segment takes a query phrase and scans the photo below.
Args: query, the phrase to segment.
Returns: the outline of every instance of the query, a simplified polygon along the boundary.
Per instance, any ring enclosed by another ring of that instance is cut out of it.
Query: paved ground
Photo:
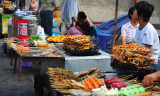
[[[10,59],[8,55],[4,56],[2,46],[2,42],[4,41],[0,40],[0,96],[34,96],[33,80],[35,72],[38,70],[37,67],[34,66],[26,68],[26,67],[24,68],[23,66],[22,71],[22,80],[20,81],[18,81],[18,73],[14,73],[13,70],[13,64],[11,67],[10,63]]]

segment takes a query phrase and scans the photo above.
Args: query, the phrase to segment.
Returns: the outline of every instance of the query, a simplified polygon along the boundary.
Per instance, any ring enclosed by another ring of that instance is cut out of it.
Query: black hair
[[[131,7],[128,12],[129,19],[131,19],[131,16],[129,15],[133,15],[133,14],[135,10],[135,7]]]
[[[87,17],[85,13],[86,12],[80,11],[82,12],[78,12],[78,16],[82,19],[86,19]]]
[[[152,14],[154,10],[155,9],[153,5],[148,3],[149,2],[143,1],[138,2],[135,6],[135,7],[137,11],[138,16],[144,15],[143,16],[143,20],[144,22],[148,22],[149,21]]]

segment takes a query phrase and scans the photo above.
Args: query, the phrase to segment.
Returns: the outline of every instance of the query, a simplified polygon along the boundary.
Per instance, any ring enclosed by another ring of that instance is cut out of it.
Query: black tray
[[[48,41],[47,39],[48,43],[64,43],[62,42],[58,42]]]
[[[90,49],[82,51],[69,50],[65,50],[64,48],[64,50],[66,54],[69,53],[70,55],[77,56],[89,56],[98,55],[102,54],[98,52],[101,47],[96,45],[95,46],[93,49]]]
[[[133,77],[127,79],[132,79],[136,77],[138,77],[139,80],[143,80],[144,76],[151,73],[152,73],[157,71],[154,69],[145,69],[137,70],[126,68],[125,66],[119,67],[115,66],[118,64],[114,62],[118,62],[117,61],[116,59],[112,59],[112,60],[111,64],[110,64],[113,69],[114,69],[118,76],[124,75],[128,76],[127,75],[133,74]]]

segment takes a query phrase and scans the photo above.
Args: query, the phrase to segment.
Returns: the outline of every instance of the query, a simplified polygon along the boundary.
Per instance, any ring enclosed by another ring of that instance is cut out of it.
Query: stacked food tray
[[[129,74],[133,74],[138,77],[140,77],[140,79],[143,79],[144,76],[155,71],[154,69],[151,69],[151,65],[153,64],[154,60],[155,59],[151,58],[151,54],[149,53],[153,50],[150,48],[149,50],[147,47],[134,43],[136,44],[131,44],[121,45],[115,46],[113,49],[113,54],[111,54],[111,56],[113,59],[112,63],[111,61],[111,66],[115,69],[118,74],[118,75]]]
[[[93,41],[92,43],[92,38],[90,36],[80,35],[72,35],[74,36],[69,36],[64,39],[63,47],[66,53],[68,53],[72,55],[83,56],[93,55],[97,54],[99,49],[101,48],[97,46],[94,46]]]

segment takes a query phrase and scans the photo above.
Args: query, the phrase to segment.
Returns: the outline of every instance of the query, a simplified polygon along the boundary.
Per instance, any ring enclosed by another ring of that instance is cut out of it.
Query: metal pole
[[[112,46],[112,50],[113,52],[113,48],[115,45],[115,41],[116,29],[117,20],[118,8],[118,0],[116,0],[116,4],[115,17],[114,26],[113,39]]]

